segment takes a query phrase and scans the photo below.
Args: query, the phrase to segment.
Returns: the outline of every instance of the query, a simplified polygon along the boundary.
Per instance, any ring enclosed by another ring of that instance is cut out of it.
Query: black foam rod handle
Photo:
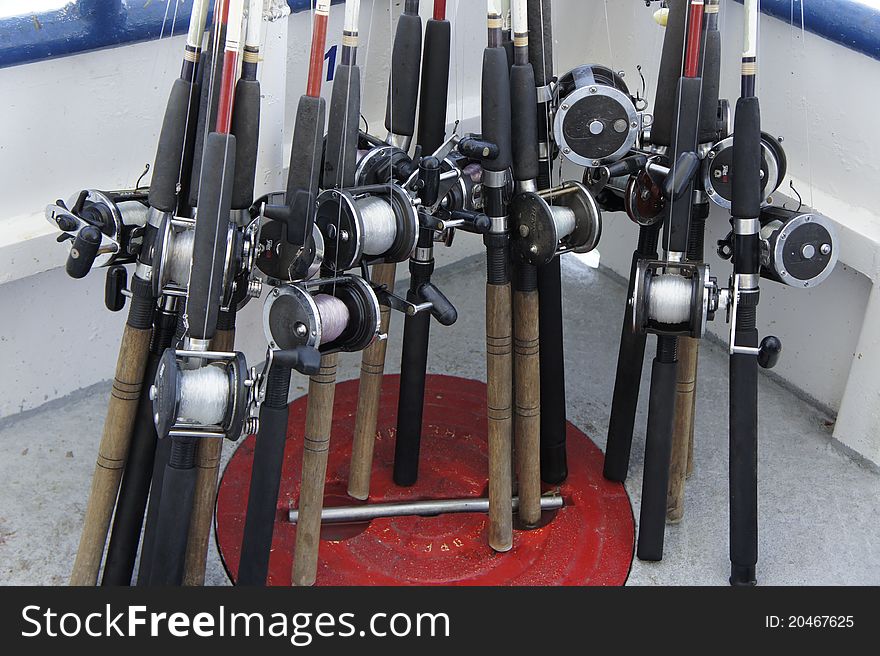
[[[233,184],[232,210],[241,210],[249,208],[253,203],[259,136],[260,114],[260,84],[258,80],[240,79],[236,87],[231,132],[235,135],[237,147],[235,173]]]
[[[537,86],[545,86],[553,80],[553,55],[551,2],[544,0],[528,0],[529,46],[529,59],[532,64]]]
[[[78,279],[85,277],[90,271],[98,253],[102,240],[102,234],[96,226],[87,225],[78,232],[69,253],[65,268],[68,275],[73,278]]]
[[[760,105],[757,97],[747,97],[737,100],[734,124],[733,151],[733,165],[731,171],[732,193],[732,203],[731,212],[732,216],[742,218],[754,218],[759,217],[762,197],[761,171],[762,158]]]
[[[701,101],[699,143],[715,143],[718,126],[718,107],[720,92],[721,49],[721,36],[719,30],[707,30],[703,54],[701,78],[703,79],[703,88]]]
[[[396,31],[392,54],[391,68],[393,72],[390,79],[386,110],[385,126],[389,133],[410,137],[415,135],[416,108],[418,100],[422,45],[422,22],[419,15],[405,13],[400,16]]]
[[[683,72],[683,58],[686,29],[688,0],[668,0],[669,12],[663,45],[654,106],[654,121],[651,127],[651,140],[655,145],[670,146],[673,144],[677,99],[678,81]]]
[[[446,123],[451,44],[451,24],[445,20],[441,21],[432,19],[426,25],[421,85],[421,97],[417,143],[422,146],[423,152],[429,154],[434,152],[444,143],[446,132]]]
[[[168,101],[158,143],[149,192],[149,202],[151,206],[163,212],[174,212],[177,205],[178,184],[181,176],[181,165],[183,158],[188,113],[191,105],[195,101],[192,97],[196,88],[192,83],[179,78],[174,81]]]
[[[324,99],[305,95],[300,98],[296,116],[286,195],[287,206],[293,210],[288,216],[289,221],[286,236],[287,242],[293,244],[303,244],[310,237],[314,218],[314,203],[321,180],[321,161],[326,108]],[[297,199],[304,196],[312,201],[301,206],[297,204]],[[296,217],[296,213],[306,213],[305,217]],[[302,232],[297,233],[293,226],[298,226]]]
[[[216,331],[219,310],[223,293],[223,273],[227,242],[236,154],[236,140],[234,136],[210,132],[206,140],[201,179],[193,251],[193,259],[187,301],[187,310],[191,337],[199,339],[211,339]]]
[[[531,64],[515,64],[510,71],[512,130],[513,170],[515,179],[519,181],[536,180],[539,174],[538,136],[538,116],[536,100],[536,85],[534,71]]]
[[[327,136],[323,180],[323,188],[340,188],[354,186],[357,160],[357,147],[361,102],[360,67],[341,63],[337,69],[334,80],[329,112],[329,128]]]
[[[507,55],[502,47],[486,48],[484,52],[482,75],[482,94],[481,98],[482,116],[482,135],[484,139],[498,146],[498,157],[482,161],[484,169],[496,172],[503,172],[510,168],[512,163],[510,78],[507,63]]]

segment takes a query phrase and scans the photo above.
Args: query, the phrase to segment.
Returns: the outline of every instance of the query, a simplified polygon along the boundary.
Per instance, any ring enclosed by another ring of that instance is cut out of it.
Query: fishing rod
[[[219,314],[228,286],[224,284],[227,248],[233,224],[231,220],[236,171],[237,141],[231,130],[240,53],[244,7],[244,0],[231,0],[215,7],[215,32],[222,21],[226,29],[216,125],[206,137],[201,166],[196,219],[191,248],[179,248],[189,255],[190,269],[186,295],[186,326],[185,351],[167,351],[159,368],[153,393],[158,434],[171,440],[170,453],[163,478],[156,521],[152,564],[147,585],[180,585],[183,580],[187,543],[195,493],[197,471],[195,467],[197,440],[209,438],[201,430],[175,431],[173,427],[180,419],[193,420],[198,424],[216,424],[225,417],[210,400],[222,398],[218,391],[228,390],[229,378],[223,366],[224,359],[198,355],[208,352],[217,328]],[[162,414],[168,407],[168,397],[180,395],[177,412]],[[215,44],[215,58],[219,56],[219,39]],[[218,431],[217,437],[226,437],[226,431]],[[158,275],[156,283],[161,285],[163,276]],[[172,246],[165,242],[162,251]]]
[[[126,294],[132,299],[121,343],[115,376],[85,516],[83,529],[70,580],[71,585],[94,585],[97,581],[111,520],[142,403],[142,385],[149,365],[156,299],[151,288],[152,248],[157,226],[163,215],[177,210],[191,101],[197,91],[195,79],[205,21],[206,2],[196,2],[193,7],[181,74],[172,87],[160,136],[149,194],[145,197],[139,190],[107,193],[86,189],[67,205],[60,201],[46,209],[47,219],[62,231],[61,239],[70,239],[72,246],[66,267],[68,274],[81,279],[95,266],[108,266],[106,304],[114,312],[123,308]],[[127,290],[127,273],[122,265],[136,261],[135,274]]]
[[[304,336],[311,331],[305,330],[289,335],[280,328],[297,324],[280,322],[273,317],[283,305],[270,300],[281,298],[281,289],[289,293],[298,288],[275,286],[264,308],[264,319],[268,318],[267,337],[270,342],[267,363],[264,370],[265,390],[259,409],[259,420],[237,582],[241,585],[265,585],[273,535],[275,509],[279,491],[289,412],[288,401],[291,372],[294,368],[307,375],[323,371],[325,363],[314,344],[292,343],[290,339]],[[321,93],[324,54],[330,6],[330,0],[320,0],[315,7],[307,87],[298,105],[284,205],[264,209],[265,215],[278,227],[289,253],[279,265],[271,261],[272,248],[265,249],[264,272],[279,281],[295,280],[314,271],[316,263],[320,266],[321,245],[315,246],[315,204],[321,179],[321,164],[326,105]],[[345,29],[350,39],[357,39],[357,7],[347,7]],[[344,132],[345,128],[334,113],[331,129]],[[343,43],[343,56],[348,62],[350,43]],[[348,71],[343,73],[342,81],[357,82]],[[338,111],[339,105],[334,88],[332,108]],[[314,308],[315,319],[319,319],[318,309]]]
[[[257,78],[263,20],[264,0],[248,0],[246,21],[246,34],[242,56],[241,75],[236,85],[231,130],[236,139],[236,158],[233,185],[232,212],[233,222],[242,227],[250,223],[253,203],[259,140],[261,84]],[[203,585],[211,525],[213,520],[223,439],[212,438],[198,441],[196,453],[196,486],[186,551],[184,578],[184,585]],[[252,267],[247,267],[239,276],[236,301],[227,310],[221,308],[218,318],[218,326],[211,343],[211,349],[215,351],[234,351],[236,311],[249,299],[258,295],[249,280]]]
[[[503,552],[512,549],[512,478],[511,474],[512,432],[512,312],[508,210],[505,195],[508,172],[511,166],[511,93],[507,55],[502,43],[502,18],[498,0],[487,0],[488,43],[483,56],[481,105],[482,133],[484,138],[498,147],[498,157],[483,160],[483,186],[484,208],[492,226],[484,238],[487,254],[486,317],[488,442],[489,446],[489,545],[496,551]]]

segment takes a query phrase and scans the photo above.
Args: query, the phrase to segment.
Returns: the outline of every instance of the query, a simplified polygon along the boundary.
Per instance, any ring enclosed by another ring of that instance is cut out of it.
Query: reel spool
[[[838,260],[838,249],[836,229],[829,218],[811,211],[794,211],[779,207],[768,207],[763,210],[761,216],[761,277],[795,287],[808,288],[818,286],[831,274]]]
[[[245,426],[250,397],[248,390],[253,388],[253,381],[249,378],[245,356],[241,353],[182,351],[167,349],[161,357],[154,385],[149,389],[158,437],[195,437],[199,438],[222,437],[235,441],[240,437]],[[187,358],[198,359],[203,365],[192,369],[184,368],[181,363]]]
[[[733,158],[733,136],[729,136],[716,144],[708,151],[702,166],[702,178],[705,191],[712,202],[725,209],[730,209],[732,194],[731,174]],[[762,133],[762,164],[761,169],[762,189],[764,198],[763,206],[770,205],[770,197],[780,186],[786,174],[787,164],[785,153],[779,141],[767,133]]]
[[[195,220],[164,215],[161,221],[154,244],[154,271],[152,277],[153,292],[157,297],[163,295],[184,297],[187,293],[192,265],[195,230]],[[234,303],[238,286],[247,282],[241,280],[243,274],[249,274],[254,266],[259,238],[259,220],[253,220],[242,232],[232,223],[228,225],[227,248],[224,259],[223,292],[220,307],[227,311]],[[248,293],[237,305],[242,306],[252,297],[259,296],[260,286],[248,287]]]
[[[637,267],[632,300],[633,312],[633,331],[639,334],[650,333],[664,335],[678,335],[701,338],[705,332],[707,321],[713,319],[719,300],[717,281],[709,275],[709,267],[704,264],[681,263],[656,261],[640,261]]]
[[[512,230],[523,258],[532,265],[543,266],[550,262],[556,255],[568,252],[586,253],[594,249],[599,243],[602,227],[601,212],[595,199],[585,186],[577,182],[570,181],[553,189],[541,192],[527,192],[519,194],[512,200],[510,208]]]
[[[411,197],[399,184],[376,185],[345,190],[326,190],[318,196],[317,203],[316,224],[322,235],[325,246],[324,263],[331,271],[341,272],[357,267],[363,262],[395,263],[405,261],[415,249],[418,236],[419,219]]]
[[[290,285],[274,289],[269,295],[263,313],[264,330],[271,349],[291,350],[301,346],[315,347],[323,355],[339,352],[359,352],[370,346],[380,333],[380,310],[378,298],[368,283],[358,276],[343,276],[338,278],[314,281],[308,285]]]
[[[104,267],[119,263],[128,263],[134,260],[136,254],[132,252],[129,242],[133,231],[146,225],[150,209],[146,204],[147,194],[136,190],[132,191],[106,192],[92,189],[87,189],[70,198],[66,204],[61,201],[46,207],[45,214],[47,221],[67,236],[69,240],[75,243],[81,230],[89,226],[96,228],[100,231],[100,243],[96,245],[96,252],[90,266]],[[61,237],[58,241],[67,241]]]
[[[587,65],[572,70],[560,79],[555,90],[556,113],[553,127],[555,140],[566,159],[582,167],[592,168],[612,163],[626,155],[635,144],[641,128],[641,122],[638,114],[644,107],[638,108],[621,76],[605,66]]]

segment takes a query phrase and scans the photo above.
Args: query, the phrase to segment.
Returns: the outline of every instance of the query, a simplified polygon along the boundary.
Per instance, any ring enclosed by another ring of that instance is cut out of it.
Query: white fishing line
[[[185,370],[181,372],[181,381],[179,415],[178,420],[187,423],[192,423],[204,426],[221,424],[225,416],[230,393],[229,384],[229,376],[224,368],[214,365],[209,365],[193,370]]]

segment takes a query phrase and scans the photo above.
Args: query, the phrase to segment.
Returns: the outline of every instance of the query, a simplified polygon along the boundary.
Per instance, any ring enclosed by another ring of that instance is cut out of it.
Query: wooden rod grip
[[[684,514],[684,504],[685,482],[688,473],[689,447],[693,433],[697,365],[698,361],[699,340],[683,337],[678,340],[678,354],[679,360],[677,377],[670,471],[667,498],[667,521],[673,523],[680,522]]]
[[[516,466],[519,500],[519,518],[527,526],[535,526],[541,518],[540,432],[540,383],[539,296],[537,291],[522,292],[517,290],[513,295],[514,317],[514,425]]]
[[[96,584],[111,520],[130,444],[148,357],[152,329],[135,329],[126,323],[121,342],[114,380],[83,524],[83,529],[70,580],[70,586],[92,586]]]
[[[489,543],[491,548],[501,553],[510,550],[513,542],[512,523],[512,383],[513,366],[512,349],[511,285],[488,285],[486,289],[487,396],[489,467]]]
[[[364,500],[369,497],[371,473],[372,468],[381,390],[386,358],[387,340],[378,340],[365,350],[362,356],[358,403],[354,433],[348,488],[348,494],[356,499]],[[397,264],[379,264],[372,267],[372,283],[385,286],[393,292]],[[381,305],[380,324],[380,333],[388,334],[391,309]]]
[[[308,586],[315,584],[316,578],[325,482],[334,404],[338,354],[322,356],[320,373],[310,378],[305,431],[301,486],[298,504],[299,518],[297,525],[292,580],[293,585]]]
[[[216,498],[219,472],[223,443],[223,439],[211,438],[198,440],[196,456],[196,484],[188,537],[183,584],[187,586],[200,586],[204,584],[207,555]],[[211,350],[227,352],[234,350],[235,330],[218,330],[211,342]]]

